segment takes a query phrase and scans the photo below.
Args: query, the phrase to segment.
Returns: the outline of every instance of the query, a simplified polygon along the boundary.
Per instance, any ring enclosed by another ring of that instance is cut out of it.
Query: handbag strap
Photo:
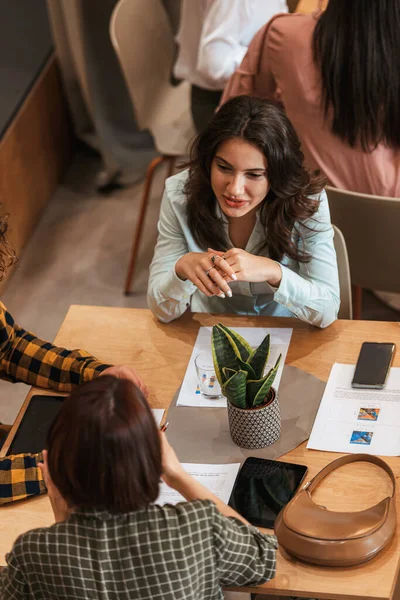
[[[331,462],[324,468],[307,484],[302,488],[310,494],[323,479],[330,473],[336,469],[346,464],[353,462],[370,462],[382,468],[389,476],[393,485],[392,498],[394,498],[396,486],[394,473],[389,465],[381,459],[373,455],[361,454],[356,454],[352,455],[346,455]]]

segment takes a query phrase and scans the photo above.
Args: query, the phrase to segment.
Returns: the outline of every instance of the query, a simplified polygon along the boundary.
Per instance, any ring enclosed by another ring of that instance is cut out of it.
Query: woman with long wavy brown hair
[[[336,319],[340,302],[337,265],[327,199],[321,179],[311,174],[304,166],[300,143],[292,125],[280,108],[271,102],[241,95],[224,105],[194,142],[188,169],[167,180],[159,221],[159,236],[150,270],[148,297],[149,306],[161,321],[167,322],[179,317],[190,305],[192,311],[259,315],[294,316],[317,326],[326,327]]]

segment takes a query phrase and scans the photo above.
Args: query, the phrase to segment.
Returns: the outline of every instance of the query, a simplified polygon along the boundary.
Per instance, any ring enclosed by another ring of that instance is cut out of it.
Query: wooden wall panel
[[[30,91],[13,121],[0,142],[0,199],[3,211],[9,212],[10,239],[14,245],[19,256],[33,231],[44,208],[55,190],[71,160],[73,145],[73,133],[62,89],[57,63],[54,54],[49,59],[40,76]]]

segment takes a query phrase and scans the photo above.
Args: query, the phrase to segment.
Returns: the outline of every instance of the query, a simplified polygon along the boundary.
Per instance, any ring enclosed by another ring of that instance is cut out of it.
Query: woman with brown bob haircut
[[[0,577],[0,598],[19,599],[55,598],[65,600],[100,597],[105,600],[151,599],[178,600],[222,599],[221,585],[255,585],[269,580],[275,573],[276,538],[262,534],[185,472],[165,437],[158,430],[150,408],[141,392],[133,383],[110,376],[103,376],[77,388],[66,400],[48,435],[48,447],[42,468],[56,521],[52,527],[33,530],[19,537],[7,557],[7,567]],[[187,500],[177,505],[157,506],[160,477]]]
[[[180,316],[189,306],[193,312],[234,313],[250,315],[295,316],[318,327],[326,327],[336,319],[340,303],[337,265],[327,198],[322,181],[307,170],[296,132],[281,108],[269,101],[243,96],[232,99],[224,105],[194,142],[188,169],[167,180],[158,224],[159,236],[150,270],[148,293],[149,307],[161,321],[168,322]]]

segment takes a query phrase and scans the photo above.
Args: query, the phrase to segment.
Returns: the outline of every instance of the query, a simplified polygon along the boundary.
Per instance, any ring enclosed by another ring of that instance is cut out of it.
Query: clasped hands
[[[225,252],[217,251],[209,247],[207,252],[201,253],[189,252],[178,260],[175,266],[175,270],[178,277],[183,280],[189,280],[204,294],[208,297],[217,296],[223,298],[233,296],[228,283],[233,281],[258,282],[267,282],[275,287],[279,286],[282,276],[282,271],[279,264],[269,258],[255,255],[239,248],[232,248]]]

